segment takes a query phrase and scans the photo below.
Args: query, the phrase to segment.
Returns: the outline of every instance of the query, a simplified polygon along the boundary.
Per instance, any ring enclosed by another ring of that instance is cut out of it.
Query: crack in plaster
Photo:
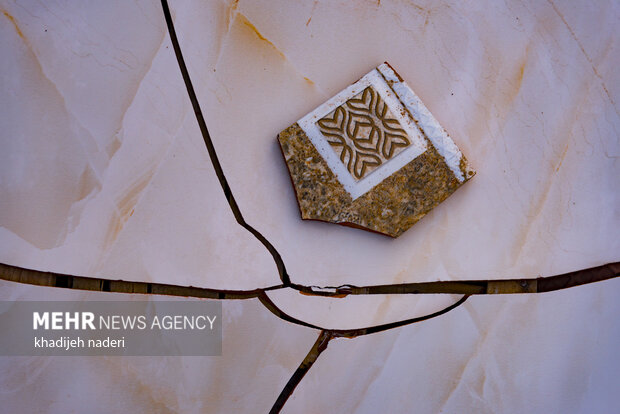
[[[292,284],[288,278],[284,265],[275,248],[256,230],[245,222],[229,188],[214,150],[180,51],[166,0],[162,0],[162,4],[177,57],[192,103],[195,107],[199,124],[217,174],[234,215],[239,223],[261,241],[274,257],[279,269],[283,284],[250,291],[228,291],[167,285],[153,283],[114,281],[97,278],[91,278],[36,271],[0,264],[3,279],[40,285],[91,290],[173,295],[178,296],[188,296],[217,299],[246,299],[258,297],[266,308],[280,318],[289,322],[317,329],[320,328],[289,316],[278,308],[267,296],[266,291],[287,288],[295,288],[310,294],[320,294],[310,287]],[[322,330],[315,344],[282,391],[271,412],[275,413],[279,412],[307,371],[332,338],[339,337],[353,338],[357,336],[380,332],[439,316],[461,305],[468,297],[468,293],[457,302],[436,313],[422,317],[366,328],[342,330]],[[581,275],[584,280],[572,280],[572,274],[565,283],[562,278],[559,285],[551,285],[537,292],[560,289],[583,283],[589,283],[620,275],[620,263],[615,263],[597,268],[574,272]],[[471,361],[479,352],[488,335],[488,330],[479,342],[476,352],[463,367],[460,377],[464,375]],[[403,290],[395,293],[416,293],[410,286],[423,284],[403,284],[401,285],[385,285],[389,287],[402,286]],[[460,379],[446,399],[444,405],[450,400],[452,394],[460,383]],[[430,282],[425,285],[444,285],[451,282]],[[368,287],[357,294],[367,294],[371,293]],[[338,293],[329,291],[328,295],[337,297]],[[477,285],[492,281],[476,281]],[[485,289],[477,294],[491,293]],[[354,287],[346,286],[347,291]],[[546,279],[553,279],[561,276],[557,276]]]

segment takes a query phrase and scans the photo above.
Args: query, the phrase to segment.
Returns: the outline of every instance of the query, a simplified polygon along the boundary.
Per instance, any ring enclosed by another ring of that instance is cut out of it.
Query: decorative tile
[[[402,128],[379,94],[369,85],[361,92],[348,100],[329,114],[317,121],[317,126],[352,176],[357,180],[362,179],[410,145],[406,132]]]
[[[475,174],[460,151],[417,96],[388,64],[384,63],[279,134],[279,140],[295,190],[303,219],[320,220],[364,229],[396,237],[404,232]]]

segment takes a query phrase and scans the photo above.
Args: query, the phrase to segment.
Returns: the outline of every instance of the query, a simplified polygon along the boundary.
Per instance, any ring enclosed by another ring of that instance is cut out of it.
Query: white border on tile
[[[438,152],[444,159],[446,163],[460,182],[464,181],[465,177],[460,167],[460,163],[463,156],[461,152],[438,122],[418,97],[406,83],[398,78],[394,71],[388,64],[384,63],[377,67],[378,71],[384,76],[387,81],[393,82],[391,87],[397,95],[399,99],[405,106],[418,125],[431,142]]]
[[[306,134],[319,153],[323,158],[344,188],[354,200],[371,190],[375,186],[427,150],[427,145],[414,121],[408,115],[399,99],[395,94],[396,90],[392,90],[378,70],[373,70],[298,121],[298,125]],[[352,97],[358,94],[368,86],[372,86],[379,94],[407,134],[411,141],[411,145],[362,179],[358,181],[354,179],[326,139],[316,126],[316,122]]]

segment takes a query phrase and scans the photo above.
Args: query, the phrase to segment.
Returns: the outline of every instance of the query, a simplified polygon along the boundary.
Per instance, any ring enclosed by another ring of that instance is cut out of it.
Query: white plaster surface
[[[286,1],[213,1],[171,2],[180,42],[223,168],[245,218],[277,247],[294,282],[320,286],[378,284],[436,280],[546,276],[618,260],[620,217],[619,115],[620,81],[617,23],[620,13],[617,2]],[[2,263],[75,274],[231,289],[247,289],[279,283],[275,265],[260,243],[235,223],[209,161],[176,63],[158,2],[49,2],[1,0],[0,5],[0,257]],[[620,343],[620,283],[616,280],[549,294],[470,299],[464,307],[433,321],[363,338],[332,341],[283,412],[414,412],[612,413],[620,406],[617,350]],[[475,167],[477,175],[396,241],[355,229],[301,220],[275,135],[384,60],[392,63]],[[279,321],[255,302],[224,304],[225,356],[220,359],[1,358],[0,401],[9,412],[265,412],[314,341],[317,333]],[[272,292],[270,297],[290,314],[331,327],[360,327],[433,312],[456,299],[452,297],[379,297],[336,299],[309,298],[292,292]],[[91,300],[105,296],[1,283],[2,298],[57,297]]]

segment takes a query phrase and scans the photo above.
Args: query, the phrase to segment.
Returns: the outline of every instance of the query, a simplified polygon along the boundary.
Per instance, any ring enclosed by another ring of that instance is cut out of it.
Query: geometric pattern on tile
[[[381,97],[372,87],[369,86],[315,123],[341,161],[356,181],[362,179],[402,151],[411,144],[406,132],[401,128],[400,124]]]

